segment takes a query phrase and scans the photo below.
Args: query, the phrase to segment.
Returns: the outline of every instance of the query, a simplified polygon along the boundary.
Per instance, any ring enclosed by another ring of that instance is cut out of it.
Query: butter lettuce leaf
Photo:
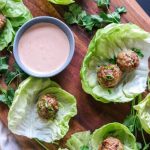
[[[55,4],[67,5],[75,2],[73,1],[75,0],[48,0],[51,2]]]
[[[82,131],[84,132],[79,132],[72,135],[70,139],[68,140],[66,144],[67,148],[69,148],[69,150],[84,150],[84,147],[89,147],[90,142],[91,138],[91,134],[90,131]]]
[[[145,99],[140,102],[139,104],[134,106],[134,109],[137,110],[137,114],[140,121],[143,129],[149,134],[150,134],[150,94],[148,94]]]
[[[98,149],[100,145],[103,141],[104,140],[108,137],[110,137],[108,136],[114,137],[119,139],[123,145],[124,150],[137,150],[136,141],[135,137],[134,136],[127,127],[122,124],[115,122],[114,123],[110,123],[106,125],[105,125],[98,129],[94,131],[91,138],[92,138],[91,142],[92,150],[98,150]]]
[[[76,105],[76,99],[72,95],[60,88],[60,86],[56,83],[47,78],[43,79],[41,79],[29,77],[18,86],[20,87],[16,90],[13,102],[8,115],[8,126],[11,131],[16,134],[25,136],[29,138],[36,138],[42,141],[49,142],[53,142],[60,139],[64,137],[67,132],[69,128],[68,124],[71,117],[75,116],[77,112]],[[45,93],[49,93],[56,97],[58,101],[59,109],[54,120],[45,120],[40,118],[37,112],[37,101],[38,97],[42,94],[47,94]]]
[[[82,86],[85,92],[92,95],[96,100],[106,103],[111,102],[128,102],[134,99],[134,98],[145,90],[147,85],[147,79],[149,70],[148,67],[148,58],[150,54],[150,34],[146,32],[137,26],[133,24],[110,24],[104,28],[97,31],[91,42],[89,46],[88,51],[83,61],[83,62],[80,73]],[[139,58],[140,60],[140,64],[138,68],[134,71],[127,74],[124,73],[121,81],[116,87],[108,89],[109,88],[104,88],[98,83],[97,76],[97,67],[102,66],[100,65],[108,64],[110,59],[114,59],[120,51],[125,50],[131,49],[134,48],[141,49],[144,56],[143,58]]]
[[[32,16],[30,12],[23,3],[22,0],[0,0],[0,13],[1,13],[7,18],[7,22],[5,28],[1,31],[0,32],[0,51],[7,47],[11,42],[12,44],[15,34],[19,27],[32,18]]]
[[[9,20],[7,18],[7,22],[6,25],[2,31],[0,33],[0,51],[4,49],[4,48],[8,46],[9,42],[10,44],[13,39],[15,33],[11,24]]]

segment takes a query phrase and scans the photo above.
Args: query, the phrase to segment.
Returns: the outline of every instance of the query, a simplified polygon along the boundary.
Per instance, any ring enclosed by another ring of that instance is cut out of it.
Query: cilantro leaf
[[[100,7],[108,7],[110,4],[110,0],[97,0],[97,5]]]
[[[122,6],[123,7],[117,7],[115,11],[119,13],[120,14],[128,12],[127,11],[126,7]]]
[[[28,75],[22,71],[16,63],[13,65],[14,71],[7,71],[5,78],[5,82],[7,85],[11,85],[10,84],[14,79],[18,77],[21,81],[22,80],[28,77]]]
[[[133,133],[134,131],[134,127],[136,119],[136,116],[130,115],[125,118],[127,119],[125,119],[123,124],[128,127],[131,132]]]
[[[8,69],[8,58],[6,57],[0,57],[0,73],[5,73]]]
[[[149,144],[146,144],[143,148],[143,150],[149,150],[150,146],[150,142]]]
[[[13,88],[9,87],[7,91],[1,88],[0,91],[1,91],[0,98],[0,102],[2,102],[9,106],[10,107],[12,103],[14,96],[15,90]]]
[[[125,7],[121,7],[117,8],[114,12],[107,14],[105,12],[101,12],[98,16],[97,14],[92,15],[88,14],[77,4],[72,4],[68,6],[70,7],[69,8],[67,12],[65,12],[64,17],[65,21],[69,24],[78,24],[78,25],[83,27],[88,31],[92,31],[94,27],[95,28],[99,28],[102,27],[107,24],[112,23],[119,23],[120,21],[120,14],[125,12]],[[110,1],[108,0],[100,0],[99,3],[102,4],[106,4],[106,5],[110,3]]]
[[[117,58],[115,57],[113,58],[112,58],[108,60],[110,64],[116,64]]]
[[[81,147],[80,150],[90,150],[89,147],[90,146],[85,146],[85,145]]]
[[[138,56],[142,58],[144,57],[144,54],[143,54],[141,49],[136,48],[132,48],[132,52],[133,50],[136,54],[137,53]]]
[[[142,148],[142,144],[138,142],[136,143],[137,147],[137,150],[141,150]]]

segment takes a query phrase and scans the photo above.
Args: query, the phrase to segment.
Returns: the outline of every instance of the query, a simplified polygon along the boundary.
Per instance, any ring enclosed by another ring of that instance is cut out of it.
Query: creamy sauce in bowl
[[[42,22],[44,23],[38,23],[34,25],[33,25],[24,32],[19,41],[18,46],[18,55],[22,64],[27,68],[30,70],[39,74],[47,74],[51,72],[55,71],[61,67],[66,62],[69,55],[70,50],[70,46],[69,41],[67,36],[62,29],[61,30],[58,26],[51,23],[46,23]]]

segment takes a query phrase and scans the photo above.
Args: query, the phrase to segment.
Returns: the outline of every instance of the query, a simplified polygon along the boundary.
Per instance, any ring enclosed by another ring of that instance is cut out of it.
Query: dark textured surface
[[[137,1],[145,11],[150,17],[150,0],[137,0]]]

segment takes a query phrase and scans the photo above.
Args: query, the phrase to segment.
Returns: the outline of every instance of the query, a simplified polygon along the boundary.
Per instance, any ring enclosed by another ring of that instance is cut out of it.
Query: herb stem
[[[34,139],[38,144],[42,146],[45,150],[49,150],[44,144],[37,139]]]
[[[8,88],[9,87],[11,83],[17,76],[22,75],[19,73],[15,75],[8,84]]]
[[[147,145],[144,134],[143,129],[141,127],[141,132],[144,144],[145,145]]]

